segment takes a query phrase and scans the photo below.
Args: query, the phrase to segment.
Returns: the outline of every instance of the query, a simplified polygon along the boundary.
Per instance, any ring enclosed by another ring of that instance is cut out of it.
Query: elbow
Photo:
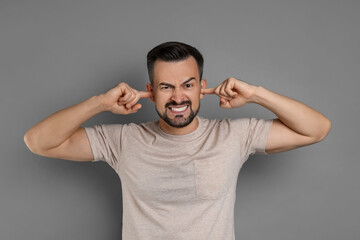
[[[24,136],[24,140],[25,144],[30,151],[35,154],[41,155],[36,146],[35,142],[36,142],[34,137],[32,133],[31,134],[31,130],[28,130],[25,134]]]
[[[34,149],[32,145],[31,139],[29,131],[27,131],[24,136],[24,142],[27,147],[30,151],[34,153]]]
[[[327,117],[322,124],[322,127],[316,140],[316,142],[319,142],[325,139],[327,135],[328,135],[330,131],[332,126],[331,122]]]
[[[47,157],[51,157],[50,153],[49,155],[50,148],[46,148],[41,141],[38,141],[43,137],[40,137],[38,132],[34,130],[30,129],[25,134],[23,140],[24,138],[24,142],[28,149],[33,153],[37,155]]]

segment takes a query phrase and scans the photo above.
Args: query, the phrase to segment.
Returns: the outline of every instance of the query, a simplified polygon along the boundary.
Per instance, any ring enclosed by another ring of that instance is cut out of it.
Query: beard
[[[192,109],[192,105],[191,101],[185,101],[178,104],[175,102],[170,102],[165,105],[165,110],[164,114],[161,114],[155,106],[156,110],[156,111],[161,119],[167,123],[169,125],[176,128],[180,128],[185,127],[191,123],[198,113],[200,109],[200,104],[199,102],[199,106],[195,111]],[[167,114],[168,108],[170,105],[175,106],[180,105],[184,105],[187,104],[189,105],[190,113],[188,117],[184,117],[184,115],[183,114],[175,115],[175,117],[174,119],[170,119]]]

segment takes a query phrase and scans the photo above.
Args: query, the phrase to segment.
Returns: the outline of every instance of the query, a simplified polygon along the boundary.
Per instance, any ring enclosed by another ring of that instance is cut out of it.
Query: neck
[[[170,126],[164,120],[160,119],[160,122],[159,120],[161,130],[168,134],[175,135],[183,135],[188,134],[196,130],[199,124],[198,119],[196,116],[191,123],[185,127],[178,128]]]

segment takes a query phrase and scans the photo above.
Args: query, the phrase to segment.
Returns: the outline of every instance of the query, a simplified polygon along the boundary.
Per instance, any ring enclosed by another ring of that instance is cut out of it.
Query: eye
[[[193,85],[189,83],[187,83],[186,85],[185,83],[185,88],[191,88]]]

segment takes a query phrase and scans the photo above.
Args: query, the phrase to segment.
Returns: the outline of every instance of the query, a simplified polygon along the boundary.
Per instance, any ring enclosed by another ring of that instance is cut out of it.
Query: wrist
[[[254,99],[253,103],[254,103],[258,104],[267,108],[269,105],[274,99],[274,93],[271,91],[261,86],[257,86],[259,87],[256,87],[256,90],[254,94]]]
[[[89,101],[89,104],[93,110],[95,114],[97,114],[105,111],[109,111],[106,107],[104,103],[104,94],[99,94],[101,95],[96,95],[87,100]]]
[[[252,92],[252,94],[248,101],[248,103],[253,103],[260,104],[263,97],[265,88],[264,88],[260,86],[251,86],[253,87]]]

